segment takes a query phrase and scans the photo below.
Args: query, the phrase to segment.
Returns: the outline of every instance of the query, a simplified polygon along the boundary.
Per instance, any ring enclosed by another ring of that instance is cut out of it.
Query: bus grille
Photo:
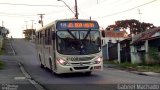
[[[90,65],[92,63],[90,62],[73,62],[70,64],[75,65],[83,65],[81,64],[86,65]]]
[[[93,59],[95,57],[68,57],[67,60],[72,61],[88,61]]]
[[[78,61],[87,61],[93,59],[95,57],[82,57],[78,59],[80,60]]]
[[[72,67],[76,70],[88,69],[89,67],[90,66],[85,66],[83,67]]]

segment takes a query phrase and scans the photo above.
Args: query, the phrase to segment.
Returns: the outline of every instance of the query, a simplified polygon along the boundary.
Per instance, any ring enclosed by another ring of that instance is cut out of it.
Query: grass
[[[4,68],[4,62],[0,61],[0,70]],[[0,55],[3,55],[4,54],[4,50],[3,47],[0,51]]]
[[[152,66],[151,64],[151,66],[149,65],[147,66],[140,66],[136,67],[138,71],[144,72],[148,71],[151,72],[155,72],[160,73],[160,65],[156,65]]]
[[[5,51],[4,50],[5,42],[7,41],[3,40],[3,46],[1,50],[0,48],[0,55],[3,55]],[[4,62],[0,61],[0,70],[4,68],[5,65]]]
[[[4,62],[0,61],[0,70],[4,68],[5,65]]]
[[[4,49],[0,50],[0,55],[3,55],[4,54],[4,50],[2,50]]]
[[[155,72],[160,73],[160,65],[158,64],[153,65],[139,64],[133,64],[127,63],[126,63],[119,64],[120,67],[125,69],[134,70],[142,72]]]
[[[108,64],[106,63],[111,64],[116,64],[119,69],[133,70],[139,71],[142,72],[155,72],[160,73],[160,64],[153,64],[149,65],[145,64],[132,64],[127,62],[119,64],[115,61],[106,61],[105,59],[104,64]]]
[[[118,64],[118,61],[116,60],[111,61],[105,60],[103,60],[103,63],[106,64]]]

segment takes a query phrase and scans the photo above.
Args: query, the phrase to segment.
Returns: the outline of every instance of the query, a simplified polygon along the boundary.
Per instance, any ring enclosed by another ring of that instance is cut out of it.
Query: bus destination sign
[[[60,30],[63,29],[99,29],[99,26],[97,22],[89,21],[60,21],[62,22],[58,22],[56,28]]]

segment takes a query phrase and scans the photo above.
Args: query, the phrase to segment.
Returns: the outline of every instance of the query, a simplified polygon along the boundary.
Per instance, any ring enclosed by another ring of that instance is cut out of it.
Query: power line
[[[107,17],[119,14],[132,10],[146,5],[154,2],[158,0],[154,0],[149,2],[148,2],[138,6],[125,10],[111,14],[109,14],[104,16],[93,18],[95,19]]]
[[[23,6],[43,6],[47,7],[45,6],[49,7],[47,6],[54,7],[65,7],[67,6],[57,5],[40,5],[28,4],[22,4],[10,3],[0,3],[0,4],[5,5],[10,5]]]
[[[32,15],[28,15],[20,14],[16,14],[10,13],[0,12],[0,16],[11,17],[19,17],[28,18],[32,18],[37,14]]]

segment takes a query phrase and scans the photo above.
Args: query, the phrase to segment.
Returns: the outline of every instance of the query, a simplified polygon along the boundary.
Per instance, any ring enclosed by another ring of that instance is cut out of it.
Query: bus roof
[[[40,31],[46,28],[50,28],[51,27],[58,22],[65,21],[89,21],[96,22],[98,21],[87,19],[58,19],[60,20],[56,20],[46,25],[45,26],[38,29],[36,30],[39,31]]]

